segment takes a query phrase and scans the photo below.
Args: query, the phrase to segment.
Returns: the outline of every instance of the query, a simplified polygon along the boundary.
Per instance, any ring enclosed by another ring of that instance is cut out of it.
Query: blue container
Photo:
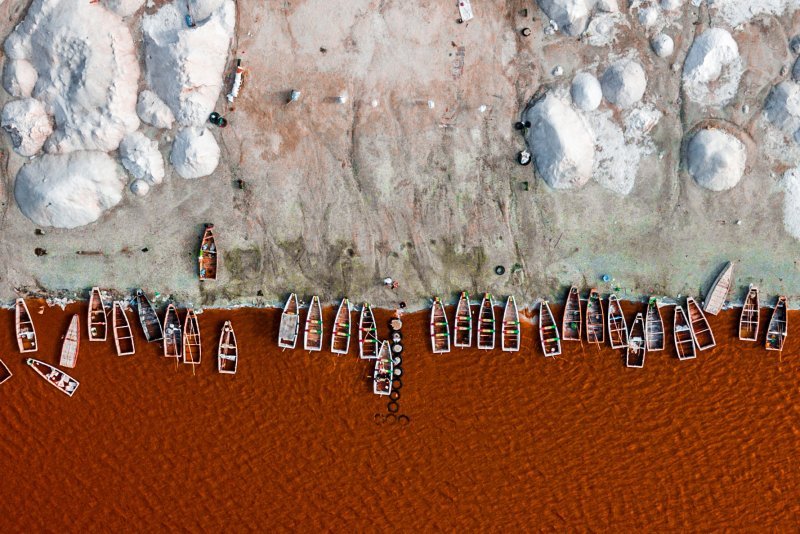
[[[602,281],[606,283],[610,282],[611,280],[611,279],[610,275],[606,274],[605,274],[601,276]]]

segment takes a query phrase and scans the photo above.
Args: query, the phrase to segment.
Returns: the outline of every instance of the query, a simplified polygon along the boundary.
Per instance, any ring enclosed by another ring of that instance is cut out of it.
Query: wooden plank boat
[[[573,286],[569,289],[562,320],[562,339],[566,341],[581,341],[581,336],[582,314],[579,292],[577,287]]]
[[[295,293],[291,293],[284,306],[280,321],[278,337],[278,346],[285,349],[287,348],[294,349],[296,345],[299,331],[299,303]]]
[[[768,326],[766,341],[766,350],[773,350],[782,351],[788,332],[787,299],[785,296],[779,296]]]
[[[591,288],[587,302],[586,326],[587,342],[599,345],[605,342],[605,324],[602,300],[596,288]]]
[[[125,308],[125,304],[117,301],[113,302],[113,327],[116,350],[118,356],[123,356],[135,354],[135,346],[132,331]]]
[[[455,313],[453,332],[453,343],[455,347],[464,348],[471,347],[472,341],[472,324],[471,305],[468,292],[462,292],[459,298]]]
[[[659,304],[656,298],[650,297],[646,313],[645,328],[646,350],[649,352],[660,351],[664,349],[665,343],[665,339],[664,326]]]
[[[749,287],[740,316],[739,329],[739,339],[746,341],[756,341],[758,336],[760,321],[759,289],[751,284]]]
[[[394,365],[388,341],[383,341],[377,354],[373,375],[373,390],[376,395],[390,395],[392,388],[392,383],[394,376]]]
[[[49,383],[60,391],[72,397],[79,386],[79,382],[62,371],[53,366],[32,358],[28,358],[26,362],[32,369]]]
[[[729,292],[733,284],[733,264],[728,262],[713,283],[704,303],[703,312],[717,315],[721,310],[727,298]]]
[[[235,374],[237,370],[238,358],[238,347],[234,331],[230,321],[226,321],[223,326],[218,347],[217,364],[218,362],[218,372],[224,374]]]
[[[218,258],[217,249],[213,232],[214,224],[207,224],[202,238],[198,257],[199,269],[199,278],[201,281],[206,280],[216,280],[217,276],[217,264]]]
[[[167,308],[164,319],[163,356],[170,358],[181,358],[183,346],[183,333],[180,318],[177,310],[173,303],[170,303]]]
[[[645,339],[645,322],[641,312],[637,314],[632,324],[628,339],[628,344],[626,352],[626,366],[630,368],[643,368],[647,350]]]
[[[449,324],[446,315],[444,306],[439,297],[434,297],[431,309],[430,330],[431,342],[433,353],[438,354],[450,352],[450,333]]]
[[[679,305],[675,305],[673,333],[676,352],[680,360],[694,359],[696,356],[694,336],[683,308]]]
[[[8,380],[13,376],[10,370],[4,362],[0,359],[0,384],[2,384]]]
[[[477,348],[485,350],[492,350],[495,346],[495,313],[491,295],[485,292],[480,306],[477,327],[478,327]]]
[[[376,324],[371,307],[368,303],[364,303],[361,311],[359,325],[359,355],[361,359],[376,359],[378,356],[378,351],[380,347],[380,341],[378,341]]]
[[[506,351],[515,352],[520,350],[521,340],[520,323],[518,309],[515,300],[513,296],[509,296],[505,306],[501,327],[501,350]]]
[[[34,325],[24,299],[18,298],[15,304],[15,321],[17,342],[20,353],[36,352],[38,348],[37,340]]]
[[[690,325],[697,348],[701,351],[712,348],[716,345],[713,333],[707,320],[702,310],[694,298],[688,296],[686,305]]]
[[[304,349],[308,351],[321,351],[323,344],[323,326],[322,309],[319,298],[316,294],[312,298],[306,318],[304,330]]]
[[[351,313],[349,300],[345,297],[341,302],[337,311],[332,332],[331,347],[331,352],[335,354],[348,354],[351,335]]]
[[[189,308],[185,318],[183,330],[183,363],[188,364],[197,365],[201,363],[202,350],[201,343],[199,323],[196,315],[193,309]]]
[[[108,323],[108,319],[101,293],[99,287],[92,287],[91,292],[88,311],[87,324],[89,341],[106,341],[107,337]]]
[[[609,296],[608,311],[608,325],[609,339],[612,349],[626,348],[628,344],[628,332],[627,325],[621,305],[616,295],[612,294]]]
[[[138,314],[141,326],[147,341],[150,342],[160,341],[163,337],[162,325],[152,304],[141,289],[136,291],[136,301]]]
[[[561,354],[561,342],[557,326],[548,302],[545,299],[540,305],[539,329],[541,346],[545,357],[554,357]]]
[[[76,313],[72,318],[64,337],[60,357],[60,366],[68,368],[74,368],[76,364],[79,351],[80,342],[79,327],[79,317]]]

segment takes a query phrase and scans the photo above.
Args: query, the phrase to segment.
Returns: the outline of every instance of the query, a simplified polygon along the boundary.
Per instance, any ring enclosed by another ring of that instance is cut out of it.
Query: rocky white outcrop
[[[167,129],[171,128],[175,120],[174,115],[168,106],[152,91],[148,90],[144,90],[139,95],[137,105],[137,113],[140,119],[144,122],[158,128]]]
[[[204,127],[186,127],[179,131],[173,143],[170,161],[179,175],[184,178],[188,179],[204,177],[213,173],[219,162],[220,150],[215,138],[209,130]]]
[[[144,4],[146,0],[102,0],[102,3],[109,9],[122,17],[127,17],[137,12]]]
[[[595,76],[590,73],[584,72],[576,75],[573,80],[571,87],[571,94],[573,101],[578,108],[585,111],[590,111],[596,109],[600,105],[603,95],[601,85]]]
[[[766,100],[764,110],[767,119],[774,125],[790,136],[797,138],[800,131],[800,84],[790,81],[784,81],[772,88]]]
[[[705,128],[697,131],[687,145],[687,166],[690,174],[700,186],[713,191],[724,191],[737,185],[744,173],[746,162],[746,149],[743,143],[735,136],[721,129]]]
[[[134,195],[139,196],[144,196],[148,194],[151,187],[149,183],[144,180],[134,180],[130,186],[130,190]]]
[[[658,21],[659,13],[657,8],[653,6],[644,7],[639,10],[638,17],[639,22],[642,26],[646,28],[650,28],[654,26]]]
[[[621,108],[628,108],[640,100],[644,94],[646,87],[646,78],[645,71],[639,63],[630,59],[624,59],[615,62],[604,72],[601,83],[604,97],[610,102]]]
[[[694,40],[685,60],[682,78],[683,87],[687,96],[693,101],[704,105],[723,106],[735,96],[742,73],[742,65],[737,43],[728,31],[720,28],[709,28]]]
[[[674,51],[674,41],[668,34],[660,33],[655,35],[651,41],[651,46],[654,52],[657,56],[662,58],[671,56]]]
[[[28,61],[23,59],[6,61],[3,70],[3,86],[10,95],[16,97],[30,97],[34,88],[38,78],[38,74],[32,64]]]
[[[158,142],[149,139],[143,134],[137,131],[126,136],[121,143],[119,149],[120,159],[123,166],[135,179],[144,181],[151,185],[160,184],[163,180],[165,174],[163,158],[158,148]]]
[[[590,15],[590,3],[585,0],[538,0],[539,6],[550,19],[555,21],[563,32],[569,35],[576,36],[582,34],[587,27]]]
[[[50,118],[45,111],[43,104],[37,100],[29,98],[7,102],[3,109],[1,125],[10,135],[15,152],[23,156],[29,157],[38,153],[53,130]]]
[[[660,5],[661,9],[668,12],[673,11],[677,11],[682,7],[684,0],[661,0]]]

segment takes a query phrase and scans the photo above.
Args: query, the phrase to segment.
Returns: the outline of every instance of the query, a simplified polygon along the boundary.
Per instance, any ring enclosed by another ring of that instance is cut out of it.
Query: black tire
[[[396,331],[392,333],[391,337],[391,341],[396,344],[400,343],[403,339],[402,333],[398,332],[400,331]]]
[[[212,112],[209,117],[209,122],[216,125],[220,117],[219,113],[215,112]]]
[[[389,328],[394,332],[399,332],[402,328],[402,321],[398,318],[394,318],[389,321]]]
[[[390,401],[387,405],[387,409],[390,413],[394,414],[395,412],[396,414],[399,409],[399,405],[398,403],[394,401]]]
[[[388,423],[392,424],[397,422],[397,417],[394,413],[390,413],[386,415],[384,420],[387,424]]]
[[[401,415],[397,416],[397,421],[401,426],[405,426],[409,424],[410,420],[409,416],[402,414],[404,415]]]
[[[390,400],[394,401],[398,401],[400,398],[400,392],[397,390],[395,390],[393,389],[390,394],[389,396]]]
[[[458,18],[456,22],[459,24],[462,24],[463,23],[463,19],[462,18]]]
[[[399,390],[402,388],[403,384],[401,379],[399,378],[394,378],[392,382],[392,386],[393,390]]]
[[[393,357],[393,363],[395,367],[402,367],[402,357],[398,356],[397,355],[394,359]]]
[[[394,371],[394,375],[397,377],[402,376],[403,373],[402,368],[395,368]]]
[[[499,265],[494,268],[494,270],[495,274],[499,276],[505,274],[505,267],[501,265]]]
[[[403,352],[403,345],[401,344],[395,344],[391,346],[392,352],[392,353],[398,356],[402,354]]]
[[[379,425],[383,423],[385,420],[385,415],[380,413],[375,413],[374,416],[374,422]]]

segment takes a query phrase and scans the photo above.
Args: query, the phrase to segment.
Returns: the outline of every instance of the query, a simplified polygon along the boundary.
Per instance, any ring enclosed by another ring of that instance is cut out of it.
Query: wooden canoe
[[[72,397],[79,386],[79,382],[64,372],[55,367],[35,359],[29,358],[25,361],[32,369],[49,383],[60,391]]]
[[[479,311],[477,328],[478,326],[477,349],[492,350],[495,346],[495,314],[491,294],[485,293],[482,300]]]
[[[626,366],[630,368],[643,368],[647,350],[645,339],[645,322],[641,313],[637,313],[630,330],[628,338],[628,344],[626,352]]]
[[[656,298],[652,297],[649,299],[645,321],[645,328],[646,350],[649,352],[660,351],[664,349],[665,343],[665,337],[664,326],[659,304]]]
[[[60,357],[60,366],[68,368],[74,368],[76,364],[79,351],[80,342],[79,327],[79,317],[76,313],[72,318],[63,339]]]
[[[561,342],[556,322],[551,310],[548,302],[546,300],[541,302],[540,307],[539,328],[540,340],[543,353],[546,357],[554,357],[560,355],[562,351],[561,346]]]
[[[117,301],[113,302],[113,311],[112,316],[113,328],[116,350],[118,356],[123,356],[135,354],[135,345],[131,327],[125,309],[125,304]]]
[[[569,290],[565,305],[562,323],[562,339],[565,341],[581,341],[581,336],[582,314],[579,292],[577,287],[572,286]]]
[[[214,224],[207,224],[202,238],[198,257],[199,269],[199,278],[201,281],[206,280],[216,280],[217,276],[217,271],[218,253],[213,232]]]
[[[394,371],[394,365],[388,340],[382,342],[376,358],[373,376],[373,392],[377,395],[390,395],[392,388],[393,377]]]
[[[361,311],[359,325],[359,355],[361,359],[376,359],[378,356],[378,351],[380,347],[380,342],[377,336],[377,327],[371,307],[368,303],[364,303]]]
[[[453,343],[455,347],[462,348],[466,348],[471,347],[472,341],[472,326],[471,303],[467,292],[461,292],[455,312],[455,316],[453,330]]]
[[[694,298],[688,296],[686,305],[690,325],[697,348],[701,351],[712,348],[716,345],[713,332],[701,308]]]
[[[787,299],[785,296],[779,296],[771,317],[767,331],[766,346],[766,350],[773,350],[782,351],[788,332]]]
[[[136,291],[136,301],[139,320],[147,342],[153,342],[162,340],[163,336],[162,326],[154,307],[141,289]]]
[[[15,322],[17,342],[20,353],[36,352],[38,348],[36,333],[32,319],[24,299],[18,298],[15,304]]]
[[[173,303],[170,303],[167,308],[164,319],[163,328],[164,328],[163,347],[163,356],[170,358],[182,358],[183,340],[181,321],[177,310]]]
[[[751,284],[749,287],[740,316],[739,327],[739,339],[745,341],[756,341],[758,336],[760,321],[759,289]]]
[[[705,300],[703,309],[705,313],[716,315],[720,312],[725,303],[729,292],[733,284],[733,264],[729,261],[719,274],[712,285],[710,290]]]
[[[331,352],[335,354],[348,354],[351,335],[351,313],[349,301],[346,297],[341,302],[337,311],[332,332],[331,347]]]
[[[590,290],[587,302],[586,325],[587,342],[599,345],[604,343],[605,339],[605,324],[602,300],[598,291],[594,288]]]
[[[520,350],[521,340],[520,323],[518,309],[515,300],[513,296],[509,296],[505,306],[501,327],[501,349],[504,351],[515,352]]]
[[[694,337],[686,315],[683,309],[680,305],[675,305],[673,332],[676,352],[680,360],[692,359],[696,357],[695,344]]]
[[[187,311],[184,323],[183,332],[183,364],[199,365],[201,362],[202,350],[199,323],[195,312],[190,307]]]
[[[87,320],[87,325],[89,341],[106,341],[107,337],[108,323],[108,317],[99,287],[92,287],[90,296]]]
[[[299,332],[299,303],[295,293],[291,293],[287,300],[283,309],[279,326],[278,341],[278,347],[285,348],[294,349],[296,345]]]
[[[221,333],[218,348],[217,362],[218,368],[218,372],[222,374],[235,374],[237,370],[238,360],[238,347],[234,331],[230,321],[225,321]]]
[[[430,331],[432,351],[436,354],[446,353],[450,353],[450,330],[444,306],[439,297],[434,297],[431,309],[430,324]]]
[[[2,384],[8,380],[13,376],[10,370],[4,362],[0,359],[0,384]]]
[[[620,303],[615,294],[609,295],[608,312],[608,327],[609,339],[612,349],[626,348],[628,344],[628,332],[626,320]]]
[[[312,298],[306,318],[304,330],[304,349],[308,351],[321,351],[323,344],[323,326],[322,309],[319,298],[316,294]]]

